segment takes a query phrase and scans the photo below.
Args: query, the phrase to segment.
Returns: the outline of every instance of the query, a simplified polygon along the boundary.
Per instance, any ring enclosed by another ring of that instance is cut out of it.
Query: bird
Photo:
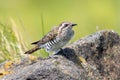
[[[30,44],[35,45],[35,47],[25,52],[24,54],[31,54],[36,51],[41,49],[45,49],[46,52],[54,52],[55,54],[61,50],[63,46],[64,46],[71,40],[74,35],[74,30],[72,29],[74,25],[75,27],[77,24],[71,22],[65,21],[67,22],[63,22],[58,26],[54,28],[50,31],[41,39],[35,42],[34,42]]]

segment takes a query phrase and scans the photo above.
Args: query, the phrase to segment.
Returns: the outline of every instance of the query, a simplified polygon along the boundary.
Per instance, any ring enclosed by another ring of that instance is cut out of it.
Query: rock
[[[36,62],[32,64],[28,65],[21,65],[17,66],[12,70],[15,71],[11,74],[5,76],[0,80],[120,80],[120,37],[117,33],[113,31],[104,30],[95,33],[79,40],[70,45],[67,46],[56,55],[54,55],[51,57],[44,59],[40,59]]]

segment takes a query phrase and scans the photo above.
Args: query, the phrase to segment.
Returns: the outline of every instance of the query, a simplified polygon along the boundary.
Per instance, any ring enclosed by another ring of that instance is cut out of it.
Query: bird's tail
[[[39,47],[37,46],[33,48],[32,49],[25,52],[24,54],[31,54],[36,51],[42,48]]]

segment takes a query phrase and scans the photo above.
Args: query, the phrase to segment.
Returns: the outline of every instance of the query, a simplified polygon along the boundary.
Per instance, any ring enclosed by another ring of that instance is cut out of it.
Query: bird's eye
[[[64,24],[65,28],[66,27],[70,24]]]

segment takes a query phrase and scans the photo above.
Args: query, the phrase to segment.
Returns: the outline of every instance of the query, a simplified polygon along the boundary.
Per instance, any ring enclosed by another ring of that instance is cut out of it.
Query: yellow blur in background
[[[30,43],[36,41],[40,39],[55,26],[59,25],[61,22],[66,21],[70,21],[78,24],[79,25],[74,28],[75,32],[75,35],[71,42],[72,42],[79,39],[80,38],[92,33],[93,33],[99,30],[107,29],[114,30],[119,33],[120,33],[120,0],[0,0],[0,22],[4,24],[6,24],[10,21],[11,17],[15,22],[21,34],[22,34],[23,40],[25,42],[30,46]],[[43,32],[42,26],[44,26],[44,30]]]

